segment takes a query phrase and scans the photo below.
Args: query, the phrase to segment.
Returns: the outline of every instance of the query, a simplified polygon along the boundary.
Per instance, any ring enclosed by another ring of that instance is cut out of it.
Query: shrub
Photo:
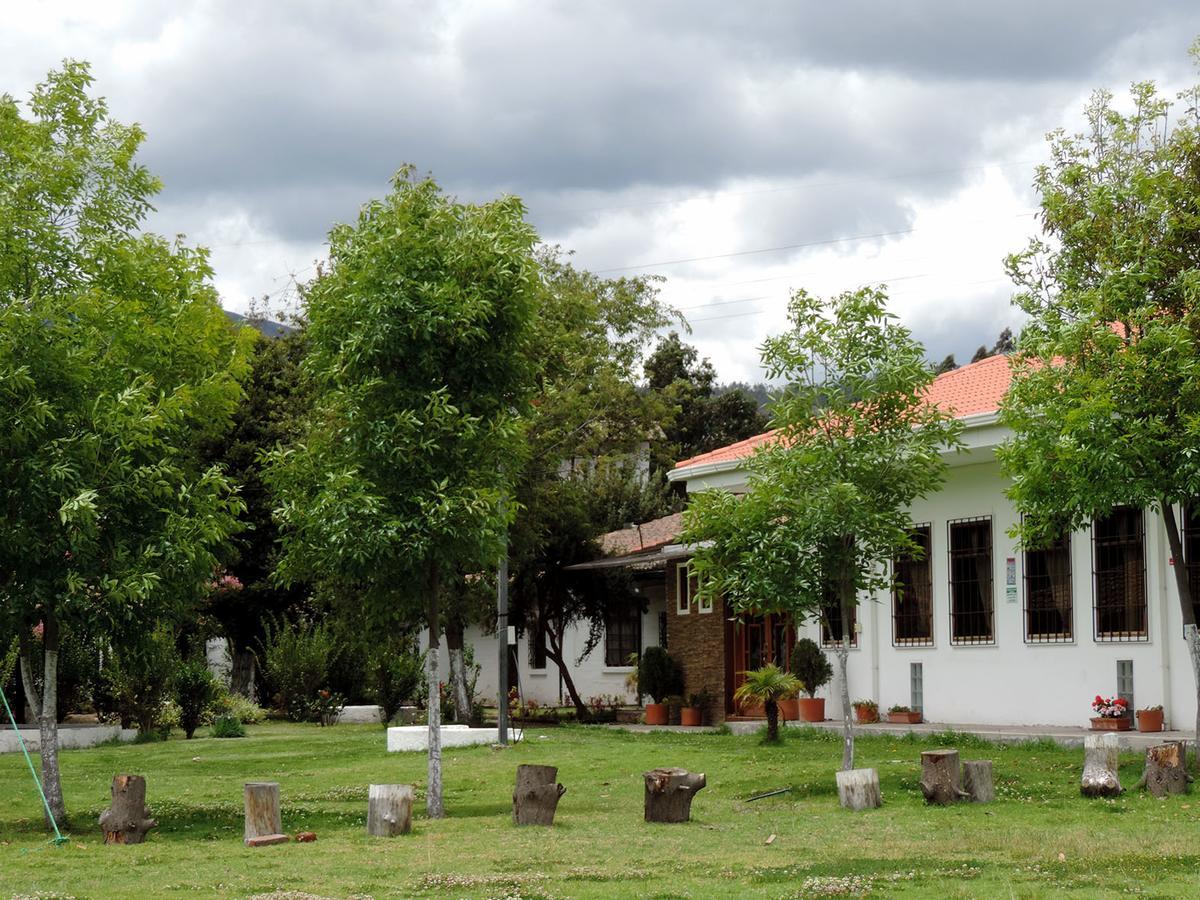
[[[336,641],[329,627],[303,621],[299,623],[268,624],[262,648],[262,661],[264,675],[277,706],[291,721],[312,721],[317,717],[316,703],[318,692],[327,686],[330,664],[336,652]]]
[[[244,724],[251,725],[261,723],[266,717],[266,711],[259,706],[240,694],[229,692],[219,686],[216,695],[205,710],[204,723],[211,725],[218,718],[222,716],[233,716]]]
[[[411,647],[398,647],[394,645],[377,650],[368,664],[373,698],[382,710],[382,719],[385,726],[392,721],[406,701],[415,701],[419,695],[424,676],[425,656]]]
[[[194,660],[181,664],[176,671],[174,679],[175,700],[179,708],[179,722],[188,740],[192,739],[196,730],[202,722],[205,711],[217,694],[217,683],[204,661]]]
[[[662,647],[652,646],[643,651],[640,659],[638,673],[638,683],[640,692],[651,697],[655,703],[662,703],[667,696],[681,693],[683,688],[682,681],[682,674],[678,665]]]
[[[170,723],[163,720],[178,662],[173,635],[167,627],[160,626],[139,642],[116,649],[104,671],[105,688],[123,727],[134,723],[143,735],[165,726],[169,731]]]
[[[832,667],[826,655],[815,642],[807,638],[802,638],[796,642],[790,658],[791,673],[801,682],[803,692],[811,699],[822,686],[829,682],[833,674]]]
[[[211,727],[212,738],[241,738],[246,736],[246,730],[242,722],[237,717],[230,715],[222,715],[215,719]]]

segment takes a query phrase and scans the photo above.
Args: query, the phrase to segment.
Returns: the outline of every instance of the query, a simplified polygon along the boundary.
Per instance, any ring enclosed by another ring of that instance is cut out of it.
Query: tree
[[[1015,341],[1011,327],[1005,327],[1000,333],[995,344],[994,344],[990,355],[1009,355],[1015,351]]]
[[[1200,738],[1200,639],[1196,627],[1195,586],[1189,580],[1175,508],[1194,509],[1200,490],[1200,244],[1200,134],[1195,87],[1168,124],[1170,105],[1150,83],[1134,84],[1128,114],[1118,110],[1108,92],[1096,92],[1086,109],[1088,132],[1071,136],[1060,130],[1050,136],[1052,163],[1037,170],[1036,184],[1042,195],[1042,223],[1046,236],[1008,259],[1008,272],[1021,289],[1013,301],[1030,316],[1015,363],[1014,380],[1001,412],[1014,434],[998,453],[1004,471],[1013,479],[1009,495],[1023,518],[1014,532],[1023,546],[1035,548],[1107,514],[1119,504],[1156,509],[1164,524],[1197,692],[1197,734]]]
[[[479,571],[495,564],[512,507],[501,502],[518,472],[523,450],[521,423],[534,384],[530,342],[539,284],[532,250],[535,237],[519,200],[509,197],[481,205],[462,204],[444,194],[434,180],[406,167],[394,177],[392,193],[363,207],[354,225],[337,225],[330,233],[330,264],[303,291],[309,346],[302,368],[314,401],[301,441],[273,455],[266,482],[279,498],[276,516],[284,543],[278,574],[286,584],[308,579],[334,585],[368,613],[377,629],[396,632],[422,617],[428,630],[429,754],[427,809],[431,818],[443,816],[438,661],[443,581],[465,571]]]
[[[986,345],[980,345],[972,357],[971,362],[976,363],[988,358],[993,355]]]
[[[766,741],[772,743],[777,742],[779,738],[778,725],[778,702],[795,696],[802,687],[801,682],[793,675],[771,663],[759,668],[745,673],[745,680],[734,693],[734,699],[739,702],[763,703],[767,719],[767,728]]]
[[[57,693],[58,659],[63,630],[123,644],[196,602],[216,563],[216,553],[236,527],[241,504],[221,470],[200,464],[197,445],[225,428],[239,396],[252,334],[237,335],[217,303],[206,253],[139,231],[159,182],[134,161],[143,133],[110,120],[105,102],[87,95],[92,80],[86,64],[68,62],[33,91],[28,119],[10,96],[0,102],[0,341],[0,631],[18,637],[26,700],[40,720],[43,783],[52,814],[61,820],[66,814],[58,767]],[[38,633],[42,652],[40,688],[31,667]]]
[[[779,437],[747,460],[748,482],[743,497],[718,489],[697,494],[686,514],[682,540],[696,547],[693,559],[702,593],[725,600],[736,612],[791,612],[797,620],[821,615],[832,601],[840,607],[842,622],[848,623],[859,593],[891,588],[888,562],[900,552],[918,552],[911,535],[909,504],[941,486],[946,466],[942,454],[958,444],[959,426],[947,412],[924,402],[923,395],[933,378],[920,344],[887,313],[883,291],[866,288],[824,301],[800,290],[789,304],[790,330],[765,342],[761,359],[771,378],[786,378],[793,387],[774,406],[772,425],[779,430]],[[850,634],[843,634],[837,646],[844,731],[843,768],[852,768],[854,747],[847,665]]]
[[[957,369],[958,365],[955,360],[954,354],[948,354],[943,360],[934,370],[935,375],[939,375]]]

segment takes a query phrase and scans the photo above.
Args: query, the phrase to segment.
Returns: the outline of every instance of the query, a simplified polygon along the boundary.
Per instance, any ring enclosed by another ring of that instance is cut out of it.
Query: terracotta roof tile
[[[928,400],[960,418],[998,411],[1002,399],[1011,381],[1010,357],[998,355],[959,368],[938,376],[929,387]],[[675,470],[730,461],[747,457],[757,448],[771,441],[776,431],[772,430],[741,441],[679,462]]]
[[[675,513],[634,527],[617,530],[601,536],[600,541],[601,548],[606,554],[621,555],[659,547],[674,542],[682,528],[682,513]]]

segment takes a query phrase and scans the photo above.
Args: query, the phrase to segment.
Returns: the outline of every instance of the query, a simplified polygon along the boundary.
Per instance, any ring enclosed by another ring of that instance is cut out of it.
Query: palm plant
[[[774,664],[769,664],[758,669],[744,672],[745,680],[735,691],[734,698],[741,703],[760,703],[764,706],[767,718],[767,740],[773,742],[778,741],[778,701],[795,695],[800,690],[800,683],[797,678]]]

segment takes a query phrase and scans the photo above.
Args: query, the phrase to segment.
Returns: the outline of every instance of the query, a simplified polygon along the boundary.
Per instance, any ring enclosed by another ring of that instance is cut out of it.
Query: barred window
[[[989,644],[994,642],[993,607],[992,529],[991,517],[977,517],[968,519],[952,520],[948,522],[950,578],[950,610],[951,642],[955,644]]]
[[[605,625],[605,665],[609,667],[621,667],[630,665],[630,656],[640,654],[641,640],[641,614],[636,605],[631,603],[618,606],[607,611]]]
[[[912,538],[921,550],[919,554],[903,555],[893,560],[893,573],[894,577],[892,593],[893,627],[893,646],[929,646],[933,645],[933,596],[931,562],[931,527],[928,523],[913,527]]]
[[[1059,535],[1047,548],[1025,551],[1024,559],[1025,613],[1026,641],[1036,643],[1069,642],[1073,640],[1073,615],[1071,545],[1069,532]]]
[[[843,639],[843,617],[841,605],[837,601],[831,590],[827,595],[827,602],[822,611],[820,622],[821,622],[822,645],[828,648],[837,647]],[[849,611],[849,642],[848,646],[853,648],[858,646],[857,619],[857,604],[852,604]]]
[[[547,665],[546,644],[546,629],[540,617],[530,630],[528,640],[528,646],[529,664],[532,669],[545,669]]]
[[[1094,603],[1094,627],[1096,641],[1148,641],[1143,511],[1137,508],[1125,506],[1115,508],[1110,515],[1093,523],[1093,561],[1095,586]]]
[[[1183,542],[1188,578],[1192,593],[1193,606],[1197,622],[1200,622],[1200,502],[1194,502],[1185,507],[1183,518]]]

